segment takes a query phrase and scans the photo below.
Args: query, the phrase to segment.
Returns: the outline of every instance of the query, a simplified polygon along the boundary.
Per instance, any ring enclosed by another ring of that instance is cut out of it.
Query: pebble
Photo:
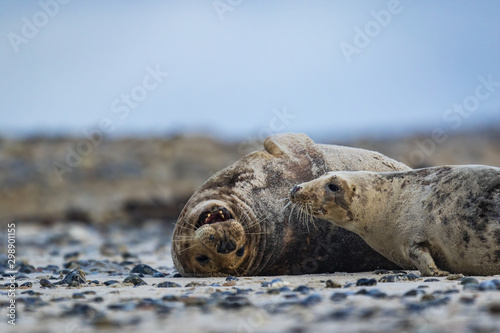
[[[228,276],[227,278],[226,276],[226,281],[237,281],[240,279],[234,276]]]
[[[309,290],[313,290],[313,289],[308,287],[304,285],[301,285],[292,290],[295,292],[298,292],[302,294],[307,294],[311,291]]]
[[[328,280],[324,283],[326,284],[326,288],[340,288],[343,286],[337,282],[336,282],[332,280]]]
[[[356,286],[373,286],[377,284],[377,281],[374,279],[360,278],[362,279],[358,279],[356,283]]]
[[[462,279],[461,280],[460,284],[463,285],[471,284],[474,285],[479,285],[479,281],[476,279],[471,277],[467,277]]]
[[[173,282],[167,281],[163,281],[165,282],[158,283],[157,287],[160,288],[177,288],[181,287],[181,285]]]
[[[227,296],[224,300],[218,303],[218,306],[223,308],[226,309],[238,309],[246,306],[250,306],[251,304],[247,297],[241,296]]]
[[[500,302],[495,302],[493,303],[492,303],[487,306],[487,310],[492,314],[494,314],[498,316],[500,316]]]
[[[497,285],[492,281],[483,281],[485,282],[481,282],[478,286],[478,289],[482,291],[497,290]]]
[[[331,295],[330,300],[337,302],[342,301],[346,299],[348,295],[345,293],[336,292]]]
[[[123,283],[131,283],[135,286],[139,286],[146,285],[148,284],[138,276],[134,275],[131,275],[129,276],[123,280]]]
[[[67,274],[62,281],[62,283],[74,286],[77,285],[82,284],[86,282],[86,273],[80,268],[76,268],[76,269]]]
[[[321,295],[317,294],[312,294],[308,296],[303,300],[299,303],[303,306],[312,306],[317,304],[321,302],[322,300],[322,299]]]
[[[158,273],[158,271],[147,265],[143,264],[139,264],[135,266],[130,272],[131,273],[143,274],[152,275],[156,273]]]
[[[441,280],[434,278],[428,278],[430,279],[426,279],[422,282],[438,282]]]
[[[152,276],[155,278],[163,278],[167,276],[168,275],[163,274],[165,273],[159,272],[155,272]]]
[[[413,297],[426,293],[422,290],[418,289],[414,289],[407,291],[404,295],[403,293],[403,297]]]
[[[373,274],[378,275],[382,275],[389,274],[390,272],[389,270],[383,269],[378,269],[374,271]]]
[[[33,286],[32,282],[26,282],[22,284],[21,283],[21,287],[25,287],[30,288]]]
[[[82,293],[74,293],[72,296],[73,299],[84,299],[86,298],[84,294]]]
[[[41,287],[51,288],[55,288],[55,285],[48,280],[46,279],[41,279],[40,282]]]
[[[274,279],[270,282],[262,282],[262,287],[267,287],[276,288],[284,286],[289,285],[289,282],[283,280],[278,278],[279,279]]]
[[[119,281],[115,280],[108,280],[109,281],[105,281],[103,284],[106,286],[109,286],[115,284],[120,283]]]
[[[89,318],[94,318],[98,312],[96,309],[91,306],[87,304],[81,303],[74,303],[72,309],[71,309],[63,314],[63,316],[81,316],[88,319]]]
[[[427,308],[440,306],[445,305],[450,301],[450,296],[445,296],[447,297],[436,299],[428,300],[416,303],[410,303],[406,304],[406,308],[411,312],[419,312]]]

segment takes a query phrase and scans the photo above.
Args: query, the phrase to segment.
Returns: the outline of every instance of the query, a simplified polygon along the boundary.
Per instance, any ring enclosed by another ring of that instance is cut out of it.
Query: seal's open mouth
[[[197,227],[201,227],[202,225],[223,222],[233,218],[230,213],[226,208],[222,207],[218,207],[210,211],[206,211],[201,214],[200,215],[198,220]]]

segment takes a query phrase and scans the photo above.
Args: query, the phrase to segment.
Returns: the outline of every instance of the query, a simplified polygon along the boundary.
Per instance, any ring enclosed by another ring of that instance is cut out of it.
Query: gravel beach
[[[152,332],[157,331],[180,332],[442,332],[500,332],[500,276],[472,277],[457,276],[433,278],[421,277],[418,271],[377,271],[357,273],[343,273],[289,276],[196,278],[180,277],[173,266],[170,254],[171,223],[151,221],[140,226],[132,227],[97,227],[84,224],[58,223],[46,226],[23,223],[16,223],[16,310],[16,327],[8,324],[7,307],[10,303],[8,295],[10,284],[5,254],[1,258],[2,279],[0,283],[2,318],[0,325],[0,332]],[[1,248],[7,248],[6,239],[2,239]]]

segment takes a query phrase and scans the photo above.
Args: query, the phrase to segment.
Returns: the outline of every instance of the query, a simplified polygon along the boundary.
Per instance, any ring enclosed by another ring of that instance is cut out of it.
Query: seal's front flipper
[[[264,146],[267,152],[274,156],[278,157],[284,155],[295,155],[298,150],[304,151],[306,147],[311,147],[316,145],[307,135],[299,133],[284,133],[282,134],[276,134],[269,137],[264,141]]]
[[[432,257],[428,248],[424,243],[411,245],[409,251],[409,256],[410,260],[415,267],[420,271],[423,276],[445,276],[450,274],[448,272],[438,269]]]

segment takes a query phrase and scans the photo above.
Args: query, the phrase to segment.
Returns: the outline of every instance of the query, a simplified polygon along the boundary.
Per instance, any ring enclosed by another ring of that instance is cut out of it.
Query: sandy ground
[[[16,327],[7,324],[8,284],[7,275],[2,277],[0,295],[1,313],[0,328],[1,332],[200,332],[462,332],[500,332],[500,291],[494,283],[500,276],[476,277],[478,284],[463,284],[463,279],[450,280],[443,277],[434,280],[420,277],[410,282],[419,271],[395,272],[372,272],[270,277],[206,278],[174,277],[176,273],[171,261],[169,240],[171,228],[162,223],[151,222],[139,227],[109,227],[99,230],[91,226],[59,224],[46,227],[16,223],[17,264],[17,269],[23,271],[17,277],[18,286],[31,281],[32,286],[17,288],[16,293]],[[86,281],[77,286],[57,285],[51,288],[42,287],[42,278],[55,284],[78,266],[86,272]],[[137,264],[146,264],[159,272],[155,278],[150,274],[143,274],[144,286],[123,282]],[[376,285],[356,286],[361,278],[376,279]],[[386,276],[395,276],[402,280],[394,282],[382,282]],[[2,253],[6,252],[6,239],[1,240]],[[158,287],[165,282],[176,283],[171,287]],[[106,286],[112,279],[119,282]],[[0,261],[4,265],[5,254]]]

